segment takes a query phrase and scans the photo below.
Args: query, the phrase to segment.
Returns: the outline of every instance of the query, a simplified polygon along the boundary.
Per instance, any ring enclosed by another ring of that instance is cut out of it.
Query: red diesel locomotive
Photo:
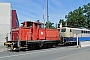
[[[6,39],[7,40],[4,44],[9,48],[13,50],[16,50],[22,49],[26,48],[25,49],[38,48],[52,47],[57,45],[61,43],[61,41],[59,33],[57,29],[44,28],[44,24],[38,21],[36,22],[28,21],[26,21],[22,23],[21,22],[22,26],[13,27],[12,29],[11,38],[12,36],[12,41],[9,41]]]

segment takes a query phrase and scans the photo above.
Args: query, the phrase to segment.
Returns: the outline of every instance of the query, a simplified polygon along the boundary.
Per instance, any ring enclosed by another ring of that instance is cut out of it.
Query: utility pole
[[[47,23],[48,27],[46,28],[49,28],[49,22],[48,24],[49,20],[48,11],[48,0],[46,2],[47,14]]]
[[[46,4],[47,2],[47,23],[49,21],[48,10],[48,0],[47,0]]]

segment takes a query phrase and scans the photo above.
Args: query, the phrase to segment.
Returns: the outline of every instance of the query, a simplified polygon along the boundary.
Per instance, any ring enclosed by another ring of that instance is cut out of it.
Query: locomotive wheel
[[[20,50],[20,48],[16,48],[16,50],[14,51],[19,52]]]

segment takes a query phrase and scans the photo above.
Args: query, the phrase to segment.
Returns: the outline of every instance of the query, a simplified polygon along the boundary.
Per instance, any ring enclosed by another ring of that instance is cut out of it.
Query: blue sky
[[[40,20],[42,23],[43,21],[42,15],[44,14],[45,16],[45,22],[46,20],[46,0],[0,0],[0,2],[8,2],[12,4],[12,8],[17,11],[18,18],[20,23],[24,21],[33,20],[33,21]],[[65,15],[69,14],[67,13],[76,9],[80,6],[84,6],[82,5],[86,4],[90,2],[90,0],[48,0],[49,11],[48,15],[49,13],[49,20],[54,23],[60,22],[58,21],[61,19],[65,19]],[[43,8],[44,6],[44,10],[43,12]]]

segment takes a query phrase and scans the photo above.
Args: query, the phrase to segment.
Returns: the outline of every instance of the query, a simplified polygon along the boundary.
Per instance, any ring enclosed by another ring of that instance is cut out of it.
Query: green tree
[[[90,4],[89,2],[87,5],[83,5],[83,11],[86,17],[87,17],[88,23],[87,23],[89,26],[88,26],[90,29]]]
[[[60,19],[58,25],[59,28],[61,23],[62,23],[62,26],[65,26],[66,22],[64,19]]]
[[[64,17],[68,20],[66,20],[68,25],[68,26],[79,27],[86,27],[87,29],[88,25],[87,22],[88,22],[86,17],[83,12],[83,8],[81,7],[79,7],[79,8],[73,11],[71,11],[68,13],[69,14]]]
[[[65,26],[66,21],[64,19],[60,19],[59,23],[63,22],[62,23],[62,25]]]
[[[56,28],[52,25],[55,23],[53,23],[49,21],[45,23],[46,28]]]

